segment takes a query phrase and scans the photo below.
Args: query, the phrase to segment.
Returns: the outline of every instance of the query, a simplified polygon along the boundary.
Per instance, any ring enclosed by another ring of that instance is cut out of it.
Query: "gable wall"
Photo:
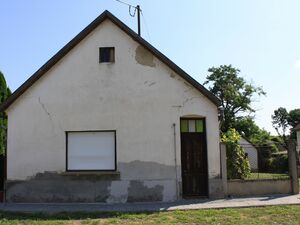
[[[111,22],[107,19],[73,49],[59,62],[8,108],[8,155],[7,176],[8,180],[28,180],[40,173],[44,173],[48,171],[58,173],[64,172],[66,167],[66,148],[65,131],[100,130],[117,130],[117,156],[118,168],[122,180],[135,179],[174,179],[176,175],[174,171],[174,141],[172,124],[176,123],[176,143],[179,180],[180,178],[180,135],[179,127],[180,117],[187,115],[200,115],[206,117],[209,175],[210,179],[218,178],[220,174],[218,121],[217,114],[217,107],[194,88],[157,59],[151,55]],[[101,46],[106,47],[115,46],[115,64],[99,64],[99,50]]]
[[[241,137],[240,144],[243,148],[245,152],[246,153],[248,154],[248,158],[250,165],[250,169],[254,171],[258,170],[258,152],[256,148],[249,142],[246,139],[242,138]]]

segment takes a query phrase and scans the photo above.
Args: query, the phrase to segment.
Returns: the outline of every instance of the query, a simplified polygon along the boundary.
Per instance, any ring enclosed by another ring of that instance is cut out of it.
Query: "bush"
[[[271,172],[276,173],[287,173],[288,171],[288,155],[286,154],[275,154],[271,159],[270,168],[271,166]]]
[[[288,157],[287,153],[278,152],[276,153],[272,153],[272,149],[269,147],[265,148],[263,147],[259,147],[258,149],[259,157],[258,155],[259,163],[259,172],[270,173],[287,173],[288,171]]]
[[[244,149],[239,145],[240,136],[238,132],[234,129],[231,129],[222,135],[222,142],[225,143],[226,147],[227,163],[227,175],[229,179],[243,179],[247,178],[250,174],[250,165],[249,161],[246,156],[245,153]]]

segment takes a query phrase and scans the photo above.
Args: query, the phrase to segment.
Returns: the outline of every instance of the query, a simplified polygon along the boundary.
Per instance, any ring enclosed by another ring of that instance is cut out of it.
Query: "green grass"
[[[289,175],[287,174],[281,173],[283,174],[279,173],[251,173],[249,177],[247,178],[248,180],[265,179],[285,179],[289,178]]]
[[[62,224],[77,225],[119,224],[178,224],[300,224],[300,206],[272,206],[268,207],[245,208],[231,209],[220,209],[198,210],[177,211],[146,213],[84,213],[80,212],[76,213],[58,213],[54,214],[36,213],[16,213],[0,212],[0,225],[7,225],[17,224],[28,225],[58,225]]]

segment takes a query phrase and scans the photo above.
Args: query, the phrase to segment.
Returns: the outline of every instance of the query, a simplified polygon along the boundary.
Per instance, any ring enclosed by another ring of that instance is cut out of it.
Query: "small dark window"
[[[100,63],[113,62],[115,61],[115,58],[114,47],[101,47],[99,50],[100,55],[99,57],[99,61]]]

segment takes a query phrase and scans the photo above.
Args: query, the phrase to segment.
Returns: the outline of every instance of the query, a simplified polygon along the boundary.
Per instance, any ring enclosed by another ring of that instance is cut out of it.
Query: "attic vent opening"
[[[115,60],[115,48],[113,47],[100,47],[99,50],[99,62],[102,63],[113,63]]]

